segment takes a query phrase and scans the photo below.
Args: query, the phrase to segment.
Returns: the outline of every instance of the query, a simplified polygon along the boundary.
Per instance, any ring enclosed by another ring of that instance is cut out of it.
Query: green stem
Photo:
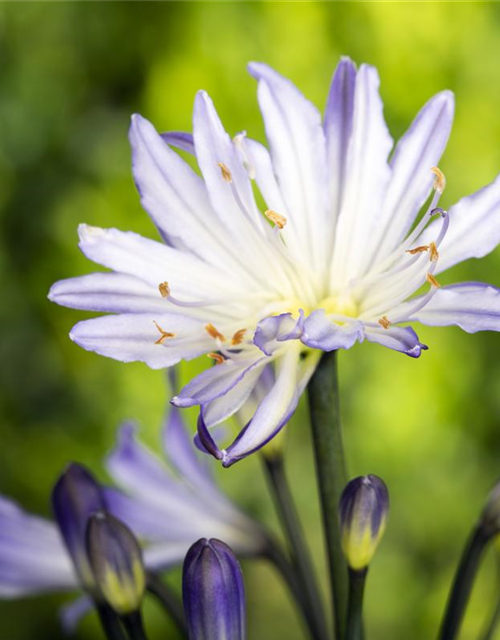
[[[482,640],[493,640],[495,631],[497,628],[500,621],[500,599],[496,604],[490,621],[482,637]]]
[[[304,607],[304,613],[313,638],[319,640],[328,640],[328,629],[322,604],[321,595],[317,583],[314,570],[302,527],[293,500],[286,477],[283,456],[278,453],[271,456],[262,456],[271,491],[281,524],[288,541],[294,569],[302,592]]]
[[[147,579],[147,589],[151,594],[155,596],[168,613],[178,629],[183,636],[187,638],[187,629],[182,604],[176,593],[171,589],[155,574],[148,574]]]
[[[96,603],[96,608],[101,624],[107,640],[127,640],[125,633],[122,627],[118,616],[108,605]]]
[[[339,640],[344,636],[347,599],[347,567],[341,548],[338,508],[341,494],[345,486],[347,478],[343,447],[340,414],[336,356],[334,351],[323,355],[315,372],[308,386],[309,405],[317,476],[322,510],[323,524],[328,555],[333,604],[335,629],[335,637]]]
[[[453,583],[439,636],[440,640],[455,640],[458,634],[479,565],[480,560],[485,547],[489,539],[480,526],[477,526],[473,532],[466,545]]]
[[[363,632],[362,613],[364,590],[366,578],[367,570],[359,571],[349,570],[349,585],[348,604],[346,625],[345,640],[362,640],[363,636]]]
[[[134,613],[123,616],[122,619],[124,625],[127,631],[130,640],[147,640],[140,612],[134,612]]]

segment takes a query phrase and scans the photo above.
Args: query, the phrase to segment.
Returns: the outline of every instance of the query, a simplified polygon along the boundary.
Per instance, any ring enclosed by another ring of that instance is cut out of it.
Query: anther
[[[237,331],[236,331],[231,340],[231,344],[234,345],[238,345],[242,343],[243,341],[244,336],[246,332],[246,329],[241,329]]]
[[[387,317],[388,316],[382,316],[378,321],[379,324],[385,329],[389,329],[389,328],[391,325],[391,323]]]
[[[439,253],[435,242],[431,242],[429,246],[430,252],[430,259],[433,263],[437,261],[439,257]]]
[[[159,324],[155,321],[153,321],[156,327],[160,333],[161,335],[159,339],[154,343],[157,344],[163,344],[167,339],[175,337],[175,334],[173,333],[168,332],[162,329]]]
[[[439,288],[441,285],[433,275],[432,273],[428,272],[426,275],[426,279],[429,284],[434,287]]]
[[[287,222],[286,218],[278,213],[270,209],[269,209],[264,212],[264,215],[280,229],[283,229]]]
[[[225,336],[221,333],[210,323],[208,323],[205,327],[205,328],[207,332],[212,338],[222,340],[220,341],[225,341]]]
[[[222,162],[218,162],[218,166],[219,166],[221,170],[222,178],[228,183],[232,183],[232,175],[230,171],[227,166],[223,163]]]
[[[436,192],[442,193],[446,186],[446,180],[445,176],[441,170],[437,167],[432,167],[431,170],[436,176],[434,183],[434,188]]]
[[[158,287],[160,293],[163,298],[167,298],[170,294],[170,288],[168,282],[167,283],[166,281],[159,284]]]
[[[224,363],[225,359],[223,355],[222,355],[218,353],[212,352],[207,354],[207,358],[208,357],[214,360],[216,365],[220,365]]]
[[[429,246],[427,245],[423,245],[412,249],[406,250],[406,253],[413,255],[424,252],[429,250]]]

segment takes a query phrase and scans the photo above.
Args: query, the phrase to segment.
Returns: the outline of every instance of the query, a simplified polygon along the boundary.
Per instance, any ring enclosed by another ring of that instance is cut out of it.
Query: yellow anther
[[[231,183],[232,181],[232,175],[230,171],[227,166],[224,163],[220,162],[218,164],[219,168],[220,166],[222,177],[226,182]]]
[[[219,354],[219,353],[212,352],[207,354],[207,358],[208,357],[214,360],[215,360],[216,365],[220,365],[224,363],[225,359],[223,355]]]
[[[170,288],[168,282],[167,283],[166,281],[159,284],[158,287],[160,293],[163,298],[167,298],[170,294]]]
[[[382,316],[378,321],[379,324],[385,329],[389,329],[389,328],[391,325],[391,323],[387,317],[388,316]]]
[[[283,229],[287,222],[286,218],[278,213],[270,209],[265,211],[264,215],[280,229]]]
[[[426,279],[429,284],[437,288],[441,286],[440,284],[435,277],[431,273],[427,273],[426,275]]]
[[[208,323],[205,327],[205,328],[207,332],[212,338],[222,340],[220,341],[225,341],[225,336],[218,331],[211,323]]]
[[[406,253],[413,255],[430,250],[428,245],[423,245],[412,249],[406,250]]]
[[[429,246],[430,252],[430,259],[433,263],[437,261],[439,257],[439,253],[436,244],[432,241]]]
[[[446,186],[446,179],[444,173],[437,167],[432,167],[431,170],[436,176],[434,183],[434,188],[437,192],[442,193]]]
[[[175,334],[173,333],[168,332],[162,329],[159,324],[155,321],[153,321],[156,327],[157,328],[161,335],[159,339],[154,343],[157,344],[163,344],[165,340],[175,337]]]
[[[236,331],[231,340],[231,344],[233,345],[237,345],[242,343],[244,336],[246,332],[246,328]]]

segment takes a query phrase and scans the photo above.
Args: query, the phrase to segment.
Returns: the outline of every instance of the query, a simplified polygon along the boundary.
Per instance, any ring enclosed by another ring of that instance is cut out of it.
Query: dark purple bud
[[[244,640],[246,636],[245,598],[243,576],[240,566],[231,549],[221,541],[214,539],[201,539],[188,550],[183,567],[183,602],[188,628],[189,640],[220,640],[224,638],[235,640]]]
[[[349,567],[356,571],[361,571],[367,568],[372,559],[384,533],[389,506],[389,497],[386,485],[379,477],[372,475],[358,477],[349,482],[343,491],[340,502],[340,518],[342,547]]]
[[[91,516],[88,522],[86,537],[86,545],[87,553],[96,586],[103,600],[119,615],[126,615],[139,611],[144,594],[146,580],[141,548],[132,531],[124,524],[109,513],[100,512]]]
[[[92,514],[105,509],[105,504],[101,488],[88,470],[81,465],[72,462],[59,479],[54,487],[52,494],[52,506],[53,512],[66,546],[73,560],[76,571],[84,588],[93,590],[94,584],[92,573],[87,557],[85,545],[85,536],[88,520]]]

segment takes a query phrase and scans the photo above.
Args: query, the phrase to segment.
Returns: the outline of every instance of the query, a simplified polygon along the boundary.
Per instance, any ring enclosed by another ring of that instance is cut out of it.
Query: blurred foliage
[[[456,125],[442,167],[448,178],[444,207],[492,180],[500,168],[500,36],[500,6],[496,3],[315,3],[234,2],[210,3],[18,3],[0,4],[0,322],[0,431],[0,490],[36,512],[48,514],[48,495],[54,478],[69,459],[78,459],[103,474],[100,460],[113,441],[115,426],[126,417],[140,419],[145,439],[155,444],[166,399],[163,375],[140,364],[123,365],[79,349],[66,337],[71,326],[85,314],[53,306],[45,298],[53,281],[93,270],[76,247],[76,227],[79,222],[134,230],[154,237],[155,231],[141,208],[131,180],[127,132],[130,114],[138,110],[161,130],[189,130],[194,93],[203,87],[211,94],[229,131],[247,130],[251,136],[264,139],[253,82],[244,69],[249,59],[266,61],[291,78],[318,106],[324,104],[331,75],[341,54],[378,66],[386,115],[394,136],[400,136],[420,106],[436,91],[450,87],[457,95]],[[487,491],[500,474],[500,335],[466,335],[457,329],[422,328],[419,336],[431,349],[416,361],[373,345],[357,346],[340,358],[346,443],[351,474],[374,472],[387,480],[392,500],[388,531],[369,576],[366,614],[368,637],[373,640],[425,640],[434,637],[462,545]],[[280,581],[265,563],[245,564],[249,598],[250,638],[298,640],[303,633]],[[286,431],[289,475],[325,588],[326,582],[306,413],[302,407]],[[56,609],[66,596],[0,603],[0,640],[40,640],[61,638]],[[251,458],[226,471],[218,470],[222,485],[250,511],[276,525],[264,487],[258,458]],[[476,638],[499,594],[492,553],[484,564],[461,640]],[[500,252],[455,269],[448,279],[480,279],[499,285]],[[146,617],[151,640],[176,636],[154,603],[148,603]],[[100,637],[95,619],[89,615],[76,636],[81,640]],[[178,585],[178,572],[169,578]],[[193,369],[182,367],[185,378]]]

